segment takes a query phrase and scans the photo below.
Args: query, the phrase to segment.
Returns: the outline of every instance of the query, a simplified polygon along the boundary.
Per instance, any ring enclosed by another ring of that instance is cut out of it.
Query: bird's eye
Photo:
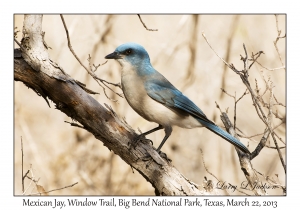
[[[126,50],[126,55],[128,55],[132,53],[132,50],[130,49],[128,50]]]

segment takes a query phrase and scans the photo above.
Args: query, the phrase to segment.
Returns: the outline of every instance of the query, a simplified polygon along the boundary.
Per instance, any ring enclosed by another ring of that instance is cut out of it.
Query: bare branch
[[[277,46],[277,42],[280,41],[278,40],[286,37],[286,33],[284,36],[280,37],[281,33],[281,30],[279,30],[278,23],[278,15],[275,14],[276,24],[277,33],[277,37],[275,41],[273,42],[278,55],[281,62],[282,66],[284,66],[282,59]]]
[[[212,176],[217,180],[220,182],[220,180],[213,174],[209,171],[205,163],[202,149],[200,147],[200,151],[202,159],[203,164],[206,171],[208,173]]]
[[[74,183],[70,185],[63,187],[51,190],[48,191],[44,191],[43,193],[48,194],[50,192],[56,191],[68,188],[72,187],[77,184],[79,183],[77,182],[75,183]],[[41,193],[40,191],[39,193],[29,194],[32,195],[40,195]]]
[[[158,29],[148,29],[148,28],[144,22],[143,21],[139,14],[137,14],[141,22],[146,30],[151,31],[158,31]]]
[[[249,59],[251,62],[252,60],[252,62],[249,67],[248,69],[250,69],[252,66],[257,60],[260,56],[261,54],[265,54],[264,53],[263,51],[259,51],[258,53],[254,54],[252,52],[251,59]]]
[[[234,96],[230,94],[225,90],[222,88],[220,89],[226,94],[234,99],[234,129],[236,129],[236,116],[237,104],[245,95],[249,93],[247,89],[245,91],[240,97],[237,101],[236,98],[236,92]]]
[[[275,94],[273,95],[275,100],[277,104],[273,104],[276,105],[280,105],[284,107],[287,107],[280,102],[278,102],[277,97],[276,99]]]
[[[247,50],[245,45],[243,43],[243,47],[245,52],[245,56],[244,58],[241,54],[241,60],[242,60],[244,64],[244,68],[241,72],[235,68],[233,64],[229,65],[225,60],[221,58],[211,46],[206,38],[204,33],[202,33],[203,36],[206,41],[210,47],[215,53],[224,63],[226,65],[231,69],[237,74],[238,74],[249,91],[251,95],[253,103],[254,106],[260,119],[263,121],[270,131],[272,131],[271,134],[272,137],[278,152],[279,156],[280,159],[285,172],[286,172],[286,166],[284,161],[282,157],[282,155],[277,143],[273,129],[269,126],[268,119],[265,114],[259,102],[258,97],[253,90],[248,80],[249,75],[248,74],[249,67],[248,66],[248,55]],[[253,58],[253,63],[262,53],[262,51],[259,51],[259,52],[255,54]],[[252,62],[251,67],[253,64]]]
[[[25,175],[27,176],[24,176],[24,178],[29,176],[28,175],[29,171],[32,175],[32,177],[34,177],[32,168],[32,164],[30,164],[30,168]],[[22,192],[22,195],[26,195],[25,194],[30,187],[33,182],[33,181],[34,180],[30,179],[31,180],[28,186],[25,190],[26,191]]]
[[[245,95],[249,94],[248,89],[245,90],[245,91],[236,102],[237,104]]]
[[[205,34],[204,33],[203,31],[202,34],[202,35],[206,41],[209,46],[214,52],[225,64],[226,65],[230,68],[231,68],[231,65],[227,63],[224,59],[219,56],[218,54],[212,47],[208,41],[208,39],[207,39]]]
[[[63,15],[60,15],[61,18],[66,32],[68,42],[68,46],[70,50],[76,59],[80,64],[93,78],[102,88],[104,93],[106,97],[112,101],[116,102],[118,100],[115,100],[111,98],[107,95],[106,90],[103,86],[103,85],[113,92],[119,96],[123,98],[123,95],[119,93],[116,92],[108,86],[105,83],[113,85],[118,87],[121,89],[122,89],[120,85],[121,84],[116,84],[108,82],[96,76],[95,72],[99,66],[93,71],[92,68],[90,69],[87,68],[80,60],[73,49],[71,43],[68,30],[64,19]],[[88,59],[89,63],[90,67],[91,66],[90,59],[90,54]],[[106,62],[103,64],[104,65]]]
[[[252,166],[250,158],[250,155],[245,153],[241,151],[237,148],[235,147],[236,150],[239,157],[241,168],[247,180],[253,191],[255,195],[264,195],[266,194],[265,190],[261,189],[255,189],[253,186],[255,186],[258,181],[259,183],[259,179],[256,174]],[[226,113],[224,112],[222,112],[221,117],[221,119],[226,128],[227,131],[233,136],[238,139],[238,138],[228,117]]]
[[[63,122],[68,123],[72,126],[77,127],[84,129],[85,129],[84,126],[82,126],[76,123],[72,122],[65,121]]]
[[[228,95],[228,96],[233,98],[234,100],[235,98],[236,97],[228,93],[225,89],[221,88],[222,92],[223,92]]]
[[[24,182],[23,167],[23,159],[24,155],[23,152],[23,148],[22,135],[21,137],[21,157],[22,171],[22,175],[21,173],[22,177],[22,180],[21,178],[22,182],[22,191],[24,194]],[[27,173],[26,174],[27,176]]]
[[[264,133],[255,134],[250,136],[247,136],[239,134],[238,135],[243,138],[247,138],[250,139],[257,136],[262,135],[266,132],[262,132]],[[280,122],[278,125],[274,126],[273,131],[275,130],[280,126],[284,124],[283,122]],[[284,144],[286,143],[284,142],[283,142]]]
[[[282,69],[285,69],[285,66],[283,66],[275,68],[268,68],[262,65],[260,62],[256,61],[256,63],[262,67],[264,69],[270,71],[274,71]]]
[[[276,181],[272,178],[269,176],[267,176],[262,173],[261,173],[256,170],[255,170],[258,174],[265,178],[266,181],[271,185],[275,187],[278,187],[282,189],[283,191],[284,196],[286,193],[286,187],[281,184],[280,183],[279,179],[278,178],[278,174],[275,174],[277,178],[278,181]]]
[[[209,171],[205,163],[204,158],[203,152],[201,148],[200,147],[200,151],[203,164],[206,171],[208,173],[212,176],[217,180],[219,181],[217,182],[223,182],[217,178],[214,174]],[[239,192],[243,194],[248,195],[250,195],[246,193],[241,190],[240,190],[236,188],[235,189]],[[229,194],[226,188],[225,190],[226,194],[229,195]],[[229,185],[233,186],[232,184],[228,183]]]
[[[265,147],[272,149],[278,149],[276,147],[272,147],[272,146],[265,145]],[[279,149],[285,149],[286,147],[284,145],[283,147],[279,147]]]
[[[263,136],[260,141],[260,142],[255,149],[251,154],[250,156],[250,160],[254,159],[261,151],[265,146],[270,133],[270,130],[268,129],[266,129]]]
[[[225,60],[230,60],[231,51],[232,45],[232,40],[236,39],[235,38],[235,33],[238,26],[238,22],[240,18],[240,15],[235,15],[233,18],[233,20],[229,32],[230,30],[230,34],[228,36],[226,43],[227,43],[227,47],[225,56]],[[221,87],[224,88],[226,87],[226,75],[228,71],[228,68],[227,70],[226,65],[224,65],[222,80],[222,82]],[[224,95],[222,94],[220,94],[220,98],[222,99]]]

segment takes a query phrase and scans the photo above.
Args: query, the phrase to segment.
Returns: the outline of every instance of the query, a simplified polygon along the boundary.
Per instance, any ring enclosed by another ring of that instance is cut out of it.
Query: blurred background
[[[202,109],[209,119],[223,127],[220,117],[220,113],[215,104],[216,101],[224,112],[228,108],[228,115],[233,123],[234,109],[234,99],[223,93],[221,87],[238,98],[247,90],[239,76],[226,67],[211,49],[202,36],[203,31],[216,52],[229,63],[233,63],[237,69],[242,70],[244,65],[239,56],[244,55],[243,42],[246,47],[249,55],[263,51],[258,61],[262,66],[255,63],[249,72],[249,80],[253,89],[256,87],[255,79],[262,94],[266,88],[264,78],[273,82],[273,93],[284,106],[277,105],[272,108],[280,117],[285,118],[286,92],[286,69],[266,70],[263,66],[269,69],[285,66],[286,50],[286,39],[280,39],[277,43],[278,52],[273,44],[278,34],[275,15],[140,15],[143,21],[149,29],[157,29],[157,31],[149,31],[145,29],[137,15],[64,15],[74,50],[83,63],[88,67],[88,55],[92,56],[92,62],[96,65],[104,63],[106,55],[114,51],[118,45],[128,42],[135,42],[144,46],[150,56],[153,67],[164,75],[172,83]],[[46,191],[63,187],[78,182],[76,186],[49,193],[49,195],[154,195],[154,188],[137,171],[133,171],[124,161],[106,148],[102,142],[86,131],[73,127],[63,121],[73,121],[63,113],[55,109],[54,103],[50,109],[44,99],[20,82],[15,82],[15,127],[14,144],[15,152],[14,184],[15,195],[22,195],[21,136],[23,141],[24,163],[24,173],[32,167],[31,174]],[[239,187],[246,179],[240,168],[238,157],[233,146],[206,129],[200,128],[189,130],[175,127],[172,134],[162,149],[172,161],[173,165],[187,178],[202,186],[204,176],[216,183],[216,179],[205,170],[204,161],[208,170],[220,180]],[[107,95],[118,102],[108,100],[102,89],[87,73],[71,53],[67,45],[66,33],[59,15],[43,15],[43,29],[46,43],[52,48],[49,52],[51,59],[58,63],[71,77],[86,84],[88,88],[101,94],[92,96],[102,104],[109,104],[120,117],[124,117],[130,126],[138,132],[138,128],[144,132],[158,125],[148,122],[133,111],[126,101],[106,88]],[[239,138],[252,152],[261,138],[264,131],[265,126],[258,116],[252,102],[250,94],[246,94],[237,104],[236,125],[248,138]],[[270,176],[283,185],[287,184],[285,174],[276,149],[264,148],[252,162],[253,167],[264,176]],[[115,60],[109,60],[106,64],[98,68],[96,74],[101,78],[114,83],[120,83],[120,66]],[[276,132],[282,141],[278,141],[279,146],[285,146],[286,127],[284,123],[277,127]],[[155,148],[159,145],[164,135],[164,131],[158,131],[148,136],[153,141]],[[278,26],[282,37],[286,32],[286,15],[278,15]],[[22,31],[24,15],[15,15],[15,27]],[[37,192],[34,184],[30,184],[30,180],[25,179],[26,194]],[[269,195],[282,195],[282,189],[266,190]],[[274,117],[273,126],[279,125],[282,121]],[[268,104],[270,95],[265,94],[263,98]],[[269,137],[267,145],[274,146],[273,140]],[[17,39],[21,40],[23,33],[19,31]],[[280,149],[286,160],[286,149]],[[242,193],[229,191],[231,195],[240,195]],[[120,89],[110,86],[117,92],[121,93]],[[261,181],[267,182],[260,174]],[[252,194],[251,190],[244,192]],[[223,190],[219,193],[227,194]],[[268,109],[264,108],[266,114]]]

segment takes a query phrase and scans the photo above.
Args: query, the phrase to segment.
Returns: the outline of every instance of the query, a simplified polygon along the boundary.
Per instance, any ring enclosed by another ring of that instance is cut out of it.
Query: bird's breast
[[[164,125],[169,124],[168,119],[166,116],[167,113],[172,112],[168,108],[161,104],[155,101],[151,98],[148,95],[144,85],[145,83],[145,79],[137,74],[135,71],[131,71],[131,69],[127,69],[123,67],[122,71],[122,75],[121,82],[124,95],[130,106],[140,115],[144,118],[149,121],[158,123]]]
[[[144,84],[145,82],[143,78],[138,75],[135,71],[131,71],[131,69],[126,69],[123,65],[122,73],[121,82],[124,95],[130,106],[140,115],[148,121],[155,122],[159,124],[164,126],[169,125],[173,126],[174,125],[181,127],[187,128],[191,128],[201,126],[197,120],[188,114],[188,115],[177,112],[156,101],[149,97],[145,88]]]
[[[128,70],[125,66],[124,66],[122,70],[121,81],[123,92],[125,96],[126,99],[131,107],[139,114],[145,118],[147,118],[146,117],[144,113],[144,108],[142,104],[144,104],[145,98],[148,97],[144,86],[144,82],[142,78],[134,71],[129,68]]]

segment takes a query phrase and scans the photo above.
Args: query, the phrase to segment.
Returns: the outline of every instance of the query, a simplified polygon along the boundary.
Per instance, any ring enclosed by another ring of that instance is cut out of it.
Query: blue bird
[[[222,129],[218,127],[215,123],[208,119],[201,109],[196,106],[191,100],[184,95],[175,87],[161,74],[153,68],[150,62],[150,58],[146,50],[141,45],[134,43],[126,43],[116,48],[114,52],[104,57],[107,59],[114,59],[119,62],[122,68],[121,73],[121,84],[124,95],[130,106],[140,115],[148,121],[158,123],[159,126],[140,135],[138,139],[142,136],[145,136],[160,129],[164,129],[165,135],[161,143],[157,149],[158,153],[172,132],[172,126],[177,126],[189,129],[197,127],[205,127],[226,140],[246,153],[250,153],[249,151],[242,143]]]

